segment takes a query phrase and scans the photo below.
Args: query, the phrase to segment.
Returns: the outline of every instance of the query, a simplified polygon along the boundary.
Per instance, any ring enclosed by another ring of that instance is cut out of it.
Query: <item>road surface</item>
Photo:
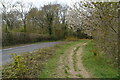
[[[10,59],[11,55],[9,54],[13,53],[22,54],[20,53],[27,52],[31,52],[35,50],[36,49],[48,47],[51,47],[55,45],[56,44],[61,43],[59,42],[46,42],[44,43],[34,44],[22,46],[13,48],[4,49],[0,50],[1,53],[2,51],[2,65],[6,64],[8,62],[12,61],[11,57]]]

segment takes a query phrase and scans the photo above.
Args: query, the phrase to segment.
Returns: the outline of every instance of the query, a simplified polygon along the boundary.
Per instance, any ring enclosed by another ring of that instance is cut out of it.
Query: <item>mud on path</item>
[[[88,43],[82,43],[78,44],[69,48],[70,49],[67,49],[65,53],[61,56],[57,66],[56,70],[55,74],[56,73],[55,77],[58,78],[90,78],[90,76],[89,72],[85,69],[83,65],[82,61],[81,57],[82,59],[83,50],[84,46]]]

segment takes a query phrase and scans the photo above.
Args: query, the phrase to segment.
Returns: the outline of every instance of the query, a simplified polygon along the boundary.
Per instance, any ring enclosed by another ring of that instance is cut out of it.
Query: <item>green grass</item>
[[[77,52],[80,46],[79,46],[75,48],[74,53],[72,57],[73,57],[73,62],[74,66],[73,66],[75,71],[77,71],[77,66],[76,62],[77,62],[76,56],[76,52]]]
[[[88,41],[86,40],[82,40],[78,41],[73,41],[69,43],[62,45],[60,45],[58,49],[57,49],[55,54],[50,58],[45,66],[45,68],[42,72],[38,77],[39,78],[53,78],[54,77],[53,73],[54,75],[56,71],[55,70],[56,66],[57,68],[57,62],[58,62],[61,55],[63,55],[67,48],[71,46],[75,45],[81,42]]]
[[[102,78],[117,78],[118,74],[117,68],[113,66],[110,64],[109,63],[109,62],[113,61],[109,59],[102,53],[101,52],[98,56],[94,56],[94,52],[93,54],[92,50],[95,49],[94,44],[91,40],[88,44],[88,45],[85,46],[84,50],[84,54],[82,60],[83,58],[83,63],[84,65],[90,72],[93,76],[93,77]]]
[[[65,78],[69,78],[69,74],[70,75],[68,71],[70,69],[68,65],[64,66],[64,68]]]
[[[82,78],[84,77],[80,74],[76,74],[76,76],[80,77],[78,78]]]

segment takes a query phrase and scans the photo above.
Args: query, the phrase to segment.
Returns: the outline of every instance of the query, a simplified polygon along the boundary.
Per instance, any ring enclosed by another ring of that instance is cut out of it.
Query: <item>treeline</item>
[[[2,44],[3,42],[2,46],[11,45],[22,44],[31,43],[43,41],[51,41],[52,39],[53,38],[48,35],[44,35],[32,33],[31,34],[22,32],[12,32],[8,33],[2,32],[2,36],[3,34],[2,39]]]
[[[81,30],[77,29],[78,30],[75,30],[69,27],[68,26],[66,18],[68,13],[68,9],[69,9],[67,5],[63,5],[55,3],[56,4],[50,4],[52,3],[43,6],[39,8],[34,7],[32,6],[34,5],[21,2],[9,3],[2,2],[3,10],[2,15],[2,19],[3,27],[2,25],[3,33],[3,45],[17,44],[23,42],[23,43],[30,42],[45,40],[54,40],[65,39],[67,37],[72,36],[82,38],[87,38],[87,34],[81,33]],[[35,36],[39,34],[43,36],[40,38],[36,37]],[[31,33],[34,33],[34,37]],[[80,33],[81,35],[81,36],[79,35]],[[33,40],[32,38],[33,37]]]
[[[76,3],[72,6],[70,11],[69,12],[68,21],[69,19],[69,25],[74,25],[75,27],[73,28],[78,28],[75,26],[79,25],[79,28],[83,29],[81,30],[88,34],[92,36],[94,41],[96,44],[96,46],[99,51],[95,51],[94,49],[95,54],[96,52],[98,56],[100,52],[101,53],[105,53],[108,57],[109,58],[111,58],[115,60],[116,62],[118,59],[118,21],[119,23],[118,17],[119,19],[118,12],[118,6],[119,6],[118,2],[97,2],[85,1],[81,1]],[[79,23],[80,22],[82,23]]]

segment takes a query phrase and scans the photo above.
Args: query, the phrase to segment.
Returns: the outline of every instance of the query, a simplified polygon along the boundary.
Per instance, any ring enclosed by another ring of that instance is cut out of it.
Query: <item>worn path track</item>
[[[65,53],[60,57],[60,61],[58,62],[58,66],[56,70],[57,74],[56,75],[56,77],[62,78],[60,77],[69,78],[90,78],[90,76],[89,72],[85,69],[83,65],[82,61],[81,57],[82,59],[83,50],[84,46],[88,43],[82,43],[78,44],[69,48],[70,49],[67,49]]]

